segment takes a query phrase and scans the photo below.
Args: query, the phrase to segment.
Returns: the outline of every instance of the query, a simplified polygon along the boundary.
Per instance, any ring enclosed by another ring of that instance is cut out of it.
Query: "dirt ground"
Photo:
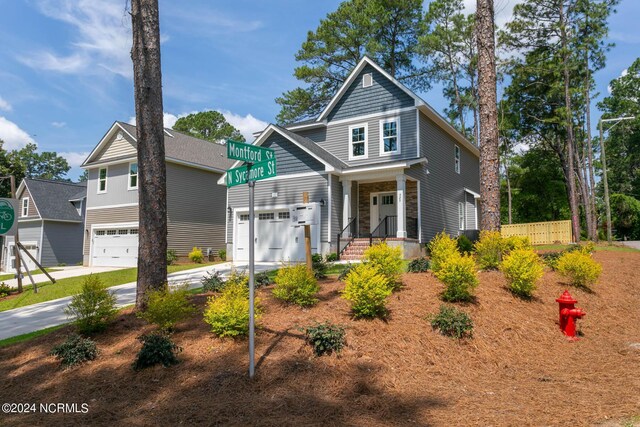
[[[140,345],[136,337],[152,328],[127,312],[107,332],[95,337],[102,354],[96,361],[64,371],[48,353],[53,345],[62,341],[68,329],[0,350],[0,402],[89,404],[87,414],[0,414],[1,425],[174,425],[185,424],[226,425],[346,425],[351,426],[400,425],[598,425],[640,414],[640,346],[630,346],[640,342],[640,253],[597,252],[595,256],[605,269],[593,293],[567,286],[556,273],[546,272],[532,301],[523,301],[510,295],[500,272],[481,273],[476,303],[461,306],[474,318],[474,339],[459,342],[434,332],[424,317],[438,310],[441,286],[430,273],[404,275],[405,288],[391,296],[389,320],[352,321],[347,302],[339,297],[340,282],[323,281],[319,305],[307,310],[283,305],[272,298],[268,289],[259,290],[265,312],[256,339],[257,376],[253,382],[247,378],[247,340],[219,340],[211,334],[199,313],[179,326],[173,338],[183,349],[179,366],[134,372],[130,366]],[[299,328],[325,319],[346,326],[348,345],[339,356],[314,357]],[[577,342],[568,342],[558,330],[556,298],[567,288],[588,315],[578,324],[584,338]],[[195,296],[193,301],[202,308],[206,296]]]

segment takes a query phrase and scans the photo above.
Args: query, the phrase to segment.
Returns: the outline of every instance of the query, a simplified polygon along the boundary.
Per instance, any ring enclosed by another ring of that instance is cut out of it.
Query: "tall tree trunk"
[[[161,289],[167,281],[166,255],[167,245],[166,166],[165,161],[160,41],[158,0],[132,0],[131,7],[133,42],[131,57],[133,61],[138,154],[139,238],[136,306],[140,309],[145,309],[149,290]]]
[[[478,50],[479,100],[480,132],[480,190],[482,202],[481,207],[481,230],[500,230],[500,193],[499,170],[499,145],[497,111],[497,99],[495,46],[494,0],[477,0],[476,23]]]
[[[508,224],[512,224],[512,193],[510,181],[509,168],[509,166],[508,151],[505,155],[505,173],[507,186],[508,208]]]
[[[595,178],[593,162],[593,149],[591,133],[591,120],[590,97],[590,86],[591,80],[590,73],[588,51],[585,55],[586,72],[587,74],[586,78],[587,82],[585,86],[586,121],[587,133],[586,132],[588,167],[589,189],[589,202],[591,207],[592,217],[592,223],[589,225],[591,229],[591,240],[598,241],[597,222],[597,213],[595,201]]]
[[[579,164],[577,168],[578,172],[578,179],[580,183],[580,188],[582,196],[582,200],[585,213],[585,217],[587,229],[587,235],[589,240],[593,240],[591,225],[593,220],[590,200],[589,195],[589,190],[587,174],[586,169],[586,147],[583,146],[583,153],[582,157],[577,156]]]
[[[564,4],[560,2],[559,7],[561,40],[562,48],[562,56],[565,104],[566,115],[565,117],[566,123],[567,149],[568,179],[569,204],[571,213],[572,229],[575,242],[580,242],[580,232],[579,213],[577,200],[575,176],[575,152],[574,147],[575,143],[573,123],[572,104],[570,90],[569,57],[567,27],[567,20],[564,8]]]

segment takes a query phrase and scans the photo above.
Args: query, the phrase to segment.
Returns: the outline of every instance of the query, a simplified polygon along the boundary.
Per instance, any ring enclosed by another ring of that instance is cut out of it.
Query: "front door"
[[[388,193],[372,193],[370,206],[371,218],[370,231],[373,232],[383,219],[387,216],[391,216],[395,217],[397,215],[396,202],[396,192],[390,192]]]

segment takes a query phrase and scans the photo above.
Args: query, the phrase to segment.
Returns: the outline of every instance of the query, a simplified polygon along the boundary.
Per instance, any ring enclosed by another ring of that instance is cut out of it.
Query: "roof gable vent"
[[[368,73],[363,75],[362,83],[364,88],[372,86],[373,82],[373,80],[372,73]]]

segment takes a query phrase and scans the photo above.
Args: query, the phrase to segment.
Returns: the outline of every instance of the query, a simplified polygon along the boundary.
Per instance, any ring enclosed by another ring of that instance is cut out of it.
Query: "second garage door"
[[[137,267],[138,243],[138,228],[123,227],[121,228],[103,229],[95,230],[93,238],[92,260],[91,265],[96,266],[125,267]]]

